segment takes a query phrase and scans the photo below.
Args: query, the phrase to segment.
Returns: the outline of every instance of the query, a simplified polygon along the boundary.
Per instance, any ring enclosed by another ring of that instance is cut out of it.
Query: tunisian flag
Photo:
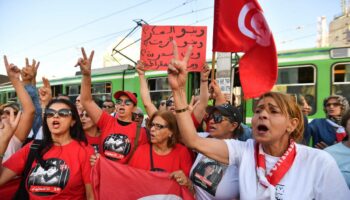
[[[103,157],[100,157],[93,168],[91,177],[94,194],[96,200],[111,200],[118,199],[129,200],[141,199],[145,200],[156,199],[180,200],[178,199],[191,200],[194,198],[187,188],[180,186],[176,181],[169,179],[169,173],[161,172],[149,172],[144,170],[136,169],[132,167],[111,161]]]
[[[226,52],[243,52],[245,53],[239,61],[239,67],[240,79],[245,98],[250,98],[257,97],[271,90],[276,81],[277,75],[277,55],[273,37],[271,32],[263,15],[263,12],[256,0],[215,0],[214,17],[213,51]]]

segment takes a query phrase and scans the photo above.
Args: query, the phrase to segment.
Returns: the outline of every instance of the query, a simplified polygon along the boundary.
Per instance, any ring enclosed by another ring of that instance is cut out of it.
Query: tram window
[[[333,66],[332,71],[332,83],[331,94],[334,94],[341,95],[347,98],[348,101],[350,101],[350,63],[340,63],[342,64],[337,64]]]
[[[278,78],[277,82],[271,91],[276,91],[291,94],[299,94],[303,95],[308,103],[312,108],[310,115],[314,114],[316,111],[316,82],[315,84],[316,71],[313,66],[287,66],[289,67],[278,68]]]
[[[17,97],[16,92],[8,92],[7,95],[8,96],[7,99],[8,102],[17,102]]]
[[[165,100],[166,99],[171,95],[171,91],[169,86],[167,77],[162,77],[158,78],[154,78],[148,79],[148,86],[150,93],[151,99],[153,103],[157,108],[159,105],[161,100]]]
[[[111,90],[112,92],[111,83],[109,82],[102,82],[100,83],[92,83],[92,88],[91,86],[93,100],[101,107],[103,103],[106,99],[111,99]]]
[[[80,95],[80,85],[68,85],[70,86],[66,86],[66,91],[68,91],[68,96],[74,96],[72,95],[77,96],[79,93]]]

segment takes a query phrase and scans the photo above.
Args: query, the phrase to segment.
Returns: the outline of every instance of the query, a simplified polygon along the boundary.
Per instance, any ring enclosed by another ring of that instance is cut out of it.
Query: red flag
[[[193,195],[191,195],[187,188],[180,186],[176,181],[169,179],[169,173],[161,172],[150,172],[143,170],[133,168],[129,166],[114,162],[101,157],[97,161],[95,166],[92,171],[92,183],[96,200],[123,199],[138,199],[142,198],[147,199],[193,199]]]
[[[277,75],[277,56],[273,36],[264,18],[262,9],[256,0],[216,0],[215,5],[213,43],[213,51],[226,52],[243,52],[245,53],[239,61],[239,67],[240,79],[245,98],[257,97],[271,90],[276,81]]]

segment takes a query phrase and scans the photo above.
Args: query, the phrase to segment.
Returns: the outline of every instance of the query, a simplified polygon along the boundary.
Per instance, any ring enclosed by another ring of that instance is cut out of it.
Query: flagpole
[[[216,62],[215,58],[216,54],[215,56],[216,52],[214,50],[212,53],[212,62],[211,77],[211,81],[215,80],[215,62]]]

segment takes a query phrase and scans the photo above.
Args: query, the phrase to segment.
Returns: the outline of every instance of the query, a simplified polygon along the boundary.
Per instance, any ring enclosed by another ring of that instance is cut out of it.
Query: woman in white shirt
[[[239,169],[239,185],[240,199],[345,199],[349,199],[350,192],[333,158],[327,153],[323,151],[296,144],[296,142],[302,138],[303,129],[302,114],[298,106],[289,95],[274,92],[270,92],[263,95],[258,101],[252,121],[253,139],[243,142],[231,139],[225,140],[220,140],[212,138],[202,138],[197,135],[195,128],[191,122],[186,99],[185,90],[187,73],[186,69],[191,53],[191,46],[185,55],[184,59],[180,61],[176,45],[174,43],[174,59],[172,59],[168,67],[168,80],[173,92],[175,103],[175,112],[183,142],[189,147],[199,152],[208,157],[223,163],[236,165]]]

